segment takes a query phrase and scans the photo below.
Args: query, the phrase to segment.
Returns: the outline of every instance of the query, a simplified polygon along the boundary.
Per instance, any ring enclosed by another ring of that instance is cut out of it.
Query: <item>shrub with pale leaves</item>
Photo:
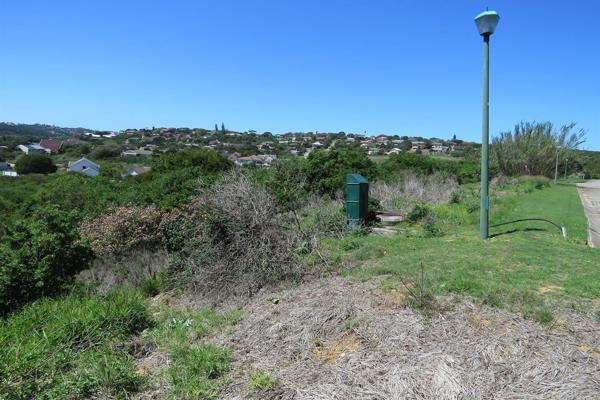
[[[153,206],[142,206],[130,205],[115,208],[111,211],[95,218],[84,221],[80,228],[81,238],[88,239],[97,256],[119,256],[135,250],[152,248],[160,244],[161,238],[160,226],[162,217],[161,212]]]

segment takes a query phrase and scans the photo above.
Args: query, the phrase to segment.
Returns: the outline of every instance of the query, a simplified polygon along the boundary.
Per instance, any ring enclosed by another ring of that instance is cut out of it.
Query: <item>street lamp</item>
[[[490,37],[494,32],[499,21],[499,15],[494,11],[486,11],[476,16],[475,21],[479,34],[484,38],[484,61],[483,94],[482,148],[481,169],[481,192],[480,215],[480,239],[487,239],[489,234],[489,176],[488,172],[489,162],[489,45]]]
[[[559,154],[560,146],[559,144],[556,148],[556,155],[555,172],[555,178],[554,180],[556,185],[558,177],[558,172]]]

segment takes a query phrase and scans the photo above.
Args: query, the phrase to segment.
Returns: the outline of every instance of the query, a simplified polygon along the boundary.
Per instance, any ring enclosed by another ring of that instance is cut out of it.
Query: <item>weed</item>
[[[253,390],[257,391],[262,390],[268,390],[273,389],[279,385],[278,380],[269,373],[261,371],[257,371],[250,376],[249,383],[249,387]]]
[[[231,350],[214,346],[209,344],[192,346],[182,344],[173,346],[170,353],[171,359],[171,364],[168,370],[168,375],[171,386],[171,391],[173,396],[178,399],[209,399],[218,397],[220,387],[226,383],[224,376],[229,369],[229,364],[232,354]]]
[[[427,205],[421,204],[415,204],[411,210],[406,216],[406,220],[412,223],[415,223],[420,221],[427,217],[427,216],[431,214],[431,210],[430,209]]]
[[[157,314],[158,325],[152,329],[144,331],[141,336],[146,340],[156,342],[169,353],[171,360],[166,372],[171,388],[171,394],[173,398],[182,399],[210,399],[218,397],[220,388],[228,381],[226,374],[229,369],[229,365],[232,353],[230,349],[219,347],[209,344],[195,344],[201,339],[236,323],[242,317],[242,312],[237,310],[221,314],[210,308],[194,311],[159,307]]]
[[[423,263],[420,263],[420,270],[418,276],[412,280],[412,284],[408,284],[401,277],[401,281],[408,293],[408,305],[423,313],[424,315],[429,316],[436,312],[437,306],[435,298],[429,286],[424,268]]]

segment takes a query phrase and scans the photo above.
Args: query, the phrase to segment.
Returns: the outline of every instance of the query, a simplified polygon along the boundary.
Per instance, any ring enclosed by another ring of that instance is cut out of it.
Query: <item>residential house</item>
[[[17,175],[16,171],[13,170],[13,166],[11,164],[4,162],[0,162],[0,176],[9,176],[16,177]]]
[[[239,157],[234,161],[235,165],[240,166],[253,165],[261,167],[269,167],[272,162],[277,158],[275,155],[254,155],[250,156],[244,157]]]
[[[78,160],[73,162],[69,162],[67,170],[69,172],[81,173],[85,175],[90,177],[97,176],[100,172],[100,165],[96,164],[84,157]]]
[[[51,152],[37,144],[26,144],[24,145],[18,145],[18,148],[26,154],[45,154]]]
[[[253,156],[239,157],[235,160],[235,164],[238,166],[245,166],[249,165],[262,166],[264,165],[262,156],[257,155],[251,155]]]
[[[445,145],[441,142],[435,142],[431,144],[433,145],[432,146],[431,150],[434,152],[440,153],[444,153],[448,152],[449,148],[450,147]]]
[[[142,148],[135,150],[126,150],[121,153],[121,155],[126,156],[148,156],[152,155],[152,151],[146,150]]]
[[[128,170],[123,176],[124,177],[129,177],[136,176],[149,172],[152,168],[148,166],[139,166],[137,167],[133,167]]]
[[[399,148],[396,147],[392,149],[385,153],[387,155],[397,155],[401,153],[403,151]]]
[[[50,139],[41,139],[39,146],[45,149],[50,153],[58,153],[62,147],[64,141],[60,140]]]
[[[410,150],[411,152],[415,152],[418,150],[423,150],[425,146],[425,142],[423,141],[412,141],[412,146]]]

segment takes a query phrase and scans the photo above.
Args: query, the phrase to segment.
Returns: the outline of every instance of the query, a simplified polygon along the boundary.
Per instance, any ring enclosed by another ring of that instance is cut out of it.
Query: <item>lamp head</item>
[[[481,36],[489,35],[493,34],[496,28],[499,21],[500,17],[497,12],[493,11],[485,11],[476,16],[475,21],[479,32]]]

